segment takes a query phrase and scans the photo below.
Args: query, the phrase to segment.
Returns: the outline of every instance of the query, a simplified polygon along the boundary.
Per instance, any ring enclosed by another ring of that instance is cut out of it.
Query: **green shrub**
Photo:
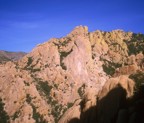
[[[42,115],[41,115],[36,111],[36,107],[31,103],[32,99],[28,93],[26,96],[26,102],[32,106],[33,112],[33,119],[34,119],[36,123],[48,123],[43,119]],[[14,119],[18,117],[19,113],[20,112],[16,112],[14,115]]]
[[[107,73],[109,75],[113,75],[115,72],[115,68],[114,70],[113,66],[108,66],[103,64],[102,66],[105,73]]]
[[[52,86],[48,85],[48,82],[47,81],[45,82],[40,81],[38,84],[39,84],[40,88],[45,94],[46,95],[50,95],[50,92],[52,88]]]
[[[31,68],[31,72],[36,72],[42,70],[39,68],[34,68],[36,69]]]
[[[27,67],[28,66],[30,66],[33,61],[32,57],[28,57]]]
[[[19,117],[19,113],[21,112],[17,111],[16,111],[13,116],[12,119],[13,120],[14,120]]]
[[[31,99],[30,94],[27,94],[26,97],[26,101],[29,105],[31,103],[32,97]]]
[[[73,103],[68,103],[67,106],[69,108],[73,106]]]
[[[62,69],[67,70],[67,68],[63,62],[63,59],[69,55],[73,50],[72,48],[69,52],[60,52],[60,67],[61,65]]]
[[[144,47],[143,49],[144,45],[144,35],[142,34],[138,34],[134,33],[132,36],[131,40],[129,41],[124,40],[128,47],[128,51],[129,55],[135,54],[135,55],[141,52],[144,52]]]
[[[30,84],[28,82],[24,81],[24,83],[26,86],[30,86]]]
[[[82,97],[84,92],[83,91],[84,87],[85,89],[85,84],[84,84],[78,89],[78,93],[80,97]]]
[[[44,117],[37,112],[36,111],[36,107],[35,106],[31,104],[33,111],[33,119],[34,119],[36,123],[48,123],[42,118]]]
[[[140,72],[142,73],[133,74],[129,76],[130,78],[134,80],[135,84],[135,92],[139,92],[138,91],[140,88],[142,84],[143,82],[144,84],[144,73]]]
[[[56,123],[57,123],[60,117],[60,114],[62,109],[62,105],[56,104],[58,105],[53,106],[51,113],[54,117]]]
[[[118,68],[122,66],[122,64],[120,64],[108,61],[106,59],[102,59],[101,57],[101,61],[105,62],[104,63],[102,66],[105,73],[109,75],[113,75],[115,72],[116,68]]]
[[[4,105],[5,105],[2,101],[1,97],[0,99],[0,123],[9,123],[10,121],[9,122],[9,117],[7,113],[4,109]]]

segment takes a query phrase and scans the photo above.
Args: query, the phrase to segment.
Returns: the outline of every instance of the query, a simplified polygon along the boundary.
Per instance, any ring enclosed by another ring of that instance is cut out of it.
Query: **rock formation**
[[[135,34],[131,32],[125,32],[121,30],[115,30],[111,32],[98,31],[92,32],[88,32],[88,27],[78,26],[71,33],[64,37],[60,38],[53,38],[46,42],[37,46],[32,51],[17,62],[9,62],[0,65],[0,107],[2,110],[2,116],[0,116],[0,122],[21,123],[58,123],[91,123],[95,122],[100,123],[110,123],[119,122],[121,118],[121,113],[123,116],[123,108],[127,111],[126,108],[128,100],[132,98],[135,93],[141,85],[141,81],[138,76],[143,77],[144,63],[144,35],[140,34]]]

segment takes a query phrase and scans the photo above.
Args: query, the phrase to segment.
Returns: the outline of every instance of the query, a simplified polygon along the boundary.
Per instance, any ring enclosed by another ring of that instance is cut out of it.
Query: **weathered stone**
[[[53,38],[42,44],[37,45],[32,51],[17,62],[8,62],[4,64],[0,64],[0,96],[5,104],[5,108],[4,109],[10,117],[10,122],[15,123],[21,123],[48,122],[52,123],[56,122],[63,123],[74,122],[91,123],[94,121],[98,120],[98,123],[109,123],[117,114],[120,107],[125,101],[133,95],[134,89],[134,82],[129,77],[129,75],[135,74],[144,70],[144,61],[143,48],[135,41],[140,39],[138,38],[133,39],[134,34],[130,32],[125,32],[121,30],[115,30],[111,32],[98,31],[92,32],[88,32],[88,27],[78,26],[69,34],[65,37],[59,38]],[[113,94],[113,97],[109,96],[114,90],[117,92]],[[135,48],[134,51],[130,49]],[[121,112],[120,114],[120,120],[121,118]]]

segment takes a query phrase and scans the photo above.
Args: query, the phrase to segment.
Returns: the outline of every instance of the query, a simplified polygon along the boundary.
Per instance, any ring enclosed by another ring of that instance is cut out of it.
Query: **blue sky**
[[[37,44],[42,43],[53,37],[57,37],[58,38],[64,36],[70,32],[75,26],[81,25],[85,25],[89,27],[89,31],[99,30],[110,31],[116,29],[122,29],[126,31],[132,31],[138,33],[144,33],[144,0],[0,0],[0,50],[17,51],[21,51],[30,52]]]

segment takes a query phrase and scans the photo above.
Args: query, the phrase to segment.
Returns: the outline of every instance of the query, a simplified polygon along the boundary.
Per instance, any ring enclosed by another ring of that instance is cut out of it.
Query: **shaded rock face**
[[[83,112],[82,113],[82,109],[79,117],[75,117],[69,120],[68,123],[138,123],[143,123],[144,119],[143,114],[144,116],[144,88],[143,84],[139,85],[139,87],[134,90],[136,91],[133,90],[134,84],[135,84],[133,80],[135,80],[136,84],[140,82],[142,78],[143,80],[144,78],[143,73],[136,73],[138,74],[131,75],[130,79],[125,76],[122,76],[117,79],[118,78],[112,79],[111,79],[107,82],[103,88],[99,93],[97,97],[97,102],[95,106],[91,106],[87,111]],[[131,92],[135,91],[134,92],[134,93]]]
[[[123,75],[123,76],[118,77],[116,78],[112,78],[107,81],[103,88],[98,94],[96,97],[94,97],[90,96],[83,99],[80,103],[80,107],[79,109],[80,115],[76,116],[78,117],[74,117],[71,119],[69,119],[68,123],[70,123],[77,119],[77,121],[75,122],[82,123],[116,123],[118,119],[118,112],[126,108],[127,111],[127,108],[128,98],[132,96],[133,95],[134,87],[134,81]],[[64,122],[68,122],[63,119],[59,121],[60,123]],[[74,113],[76,113],[76,109],[75,111],[68,109]],[[72,106],[73,109],[77,107],[78,109],[78,106]],[[68,117],[68,114],[67,115]]]
[[[80,26],[75,28],[72,32],[65,37],[59,39],[55,38],[51,39],[47,42],[36,46],[32,51],[17,62],[9,62],[0,65],[0,92],[2,113],[5,117],[2,122],[21,123],[41,123],[45,122],[56,123],[80,123],[78,122],[87,123],[97,122],[100,123],[112,123],[121,121],[121,117],[124,114],[128,115],[126,112],[128,111],[126,107],[129,99],[134,95],[135,81],[136,83],[136,92],[141,85],[141,80],[138,81],[137,74],[143,76],[144,64],[143,48],[139,44],[143,45],[143,35],[117,30],[110,32],[97,31],[93,32],[89,32],[87,27]]]
[[[9,61],[14,61],[18,60],[27,54],[28,53],[20,52],[14,52],[2,51],[1,49],[0,54],[0,63],[3,63]]]

